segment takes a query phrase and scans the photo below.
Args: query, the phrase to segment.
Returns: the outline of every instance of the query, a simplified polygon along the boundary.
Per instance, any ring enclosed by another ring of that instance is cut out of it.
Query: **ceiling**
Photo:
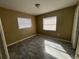
[[[52,11],[53,11],[67,7],[74,5],[79,1],[75,0],[0,0],[0,7],[2,7],[14,10],[22,12],[28,13],[32,15],[38,15]],[[38,8],[35,7],[35,4],[38,3],[40,4],[40,7]]]

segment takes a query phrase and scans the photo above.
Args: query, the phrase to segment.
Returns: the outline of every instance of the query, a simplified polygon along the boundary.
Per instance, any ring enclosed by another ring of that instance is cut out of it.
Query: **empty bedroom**
[[[77,0],[0,0],[0,59],[79,59],[79,1]]]

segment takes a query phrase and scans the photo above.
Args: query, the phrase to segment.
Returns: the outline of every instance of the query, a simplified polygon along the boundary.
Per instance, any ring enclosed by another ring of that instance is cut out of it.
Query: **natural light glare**
[[[18,17],[18,25],[19,29],[28,28],[32,27],[32,22],[31,18],[26,18]]]
[[[47,30],[56,31],[56,26],[57,20],[57,16],[52,16],[54,17],[49,17],[43,18],[43,30]]]
[[[51,55],[52,56],[56,57],[58,59],[73,59],[71,57],[65,50],[61,45],[54,43],[46,40],[44,41],[45,45],[45,52]]]
[[[45,45],[48,46],[49,46],[56,49],[60,50],[64,52],[66,52],[62,46],[56,43],[45,40]]]

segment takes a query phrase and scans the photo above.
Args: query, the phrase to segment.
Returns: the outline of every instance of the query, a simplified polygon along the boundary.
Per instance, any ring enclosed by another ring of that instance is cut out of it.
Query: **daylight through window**
[[[43,30],[45,30],[56,31],[56,26],[57,20],[57,16],[52,16],[54,17],[49,17],[43,18]]]
[[[20,29],[27,28],[31,28],[32,26],[32,22],[31,18],[26,18],[18,17],[18,28]]]

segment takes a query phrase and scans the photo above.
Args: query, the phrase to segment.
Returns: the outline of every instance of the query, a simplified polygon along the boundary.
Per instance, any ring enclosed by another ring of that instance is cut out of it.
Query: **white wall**
[[[72,40],[72,43],[74,50],[76,47],[78,36],[78,24],[79,26],[78,21],[78,14],[79,10],[78,12],[79,7],[77,7],[75,13],[74,20],[72,33],[72,38],[71,36]]]

